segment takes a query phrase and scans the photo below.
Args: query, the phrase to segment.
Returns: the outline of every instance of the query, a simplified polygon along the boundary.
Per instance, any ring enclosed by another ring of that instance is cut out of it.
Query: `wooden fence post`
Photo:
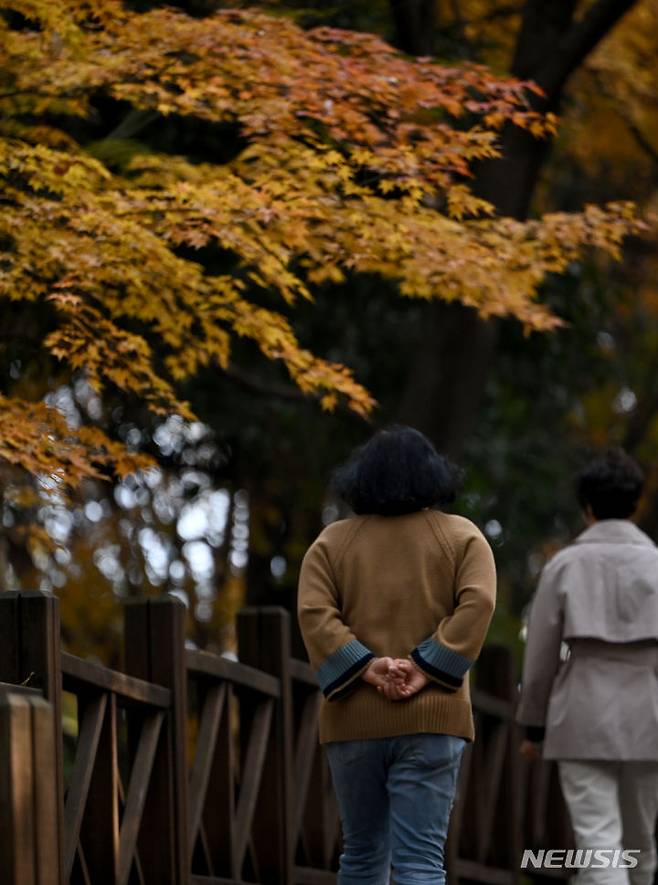
[[[172,694],[172,704],[163,725],[153,766],[151,781],[142,819],[139,841],[139,853],[146,882],[155,885],[166,882],[170,885],[189,885],[191,868],[188,844],[187,683],[185,660],[185,606],[176,598],[170,596],[128,601],[125,606],[124,637],[125,673],[168,688]]]
[[[507,739],[498,808],[494,819],[493,840],[496,849],[498,866],[510,870],[510,885],[514,885],[519,880],[523,838],[522,803],[520,776],[521,762],[519,754],[519,727],[514,720],[517,695],[517,668],[511,650],[504,645],[492,644],[484,647],[477,665],[477,688],[510,703],[510,716],[507,726]]]
[[[53,758],[55,777],[56,802],[54,810],[57,837],[56,843],[59,856],[57,867],[61,870],[62,864],[64,791],[63,782],[63,744],[61,722],[61,680],[59,600],[55,597],[38,591],[30,592],[0,592],[0,681],[39,689],[49,703],[48,712],[39,714],[40,722],[46,714],[52,717],[51,741],[48,752]]]
[[[286,609],[276,606],[242,608],[237,617],[238,657],[241,662],[266,672],[280,680],[281,694],[277,702],[270,737],[267,747],[258,800],[254,816],[252,831],[262,885],[293,885],[294,877],[293,814],[294,792],[292,761],[292,705],[290,663],[290,617]]]
[[[14,690],[12,686],[0,687],[0,864],[3,885],[60,885],[60,874],[57,803],[58,778],[53,751],[55,721],[52,707],[36,691]]]

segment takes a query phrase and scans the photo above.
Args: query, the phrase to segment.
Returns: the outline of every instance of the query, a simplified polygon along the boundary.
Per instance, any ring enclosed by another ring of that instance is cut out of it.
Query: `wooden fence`
[[[2,823],[0,827],[0,861],[5,885],[334,885],[341,845],[339,823],[326,758],[316,739],[321,694],[309,663],[290,657],[290,614],[278,607],[243,609],[237,619],[239,662],[184,647],[185,606],[172,597],[130,601],[125,607],[123,673],[61,652],[58,599],[42,593],[0,593],[0,680],[11,685],[0,689],[0,738]],[[486,649],[477,667],[478,683],[472,690],[477,739],[465,749],[447,847],[449,881],[516,885],[522,848],[570,847],[570,837],[553,764],[528,763],[518,756],[519,734],[513,719],[517,683],[509,651],[497,647]],[[77,738],[70,747],[63,741],[62,700],[69,706],[76,700]],[[39,691],[12,690],[22,683]]]

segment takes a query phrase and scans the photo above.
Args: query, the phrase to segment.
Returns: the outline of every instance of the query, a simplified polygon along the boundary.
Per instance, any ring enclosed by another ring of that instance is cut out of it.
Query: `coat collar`
[[[623,519],[606,519],[593,523],[575,539],[574,543],[592,543],[625,544],[655,547],[654,543],[639,527],[629,520]]]

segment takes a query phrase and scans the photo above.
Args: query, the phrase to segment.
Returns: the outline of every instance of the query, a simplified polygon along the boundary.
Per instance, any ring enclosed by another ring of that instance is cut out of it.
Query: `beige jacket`
[[[545,727],[543,756],[549,759],[658,760],[658,547],[631,521],[610,519],[596,522],[550,561],[542,573],[530,613],[517,721],[525,726]],[[561,658],[561,647],[569,653],[565,661]]]
[[[481,650],[494,609],[496,590],[495,565],[490,545],[472,522],[457,516],[429,510],[398,516],[360,516],[330,524],[308,550],[301,566],[297,610],[301,634],[324,696],[320,717],[320,742],[390,736],[420,732],[446,733],[472,740],[474,732],[467,673]],[[373,657],[412,657],[430,678],[430,683],[413,697],[389,702],[374,687],[359,678]]]

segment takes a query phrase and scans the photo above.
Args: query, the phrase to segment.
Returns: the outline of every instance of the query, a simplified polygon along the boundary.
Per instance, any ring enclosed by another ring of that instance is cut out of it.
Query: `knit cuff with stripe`
[[[432,637],[428,637],[411,651],[410,656],[416,665],[433,681],[450,691],[455,691],[462,686],[464,675],[472,665],[472,661],[438,642]]]
[[[358,640],[354,639],[332,653],[322,664],[316,674],[321,689],[325,697],[331,701],[337,700],[345,696],[354,688],[357,677],[364,671],[375,656],[369,649]]]

